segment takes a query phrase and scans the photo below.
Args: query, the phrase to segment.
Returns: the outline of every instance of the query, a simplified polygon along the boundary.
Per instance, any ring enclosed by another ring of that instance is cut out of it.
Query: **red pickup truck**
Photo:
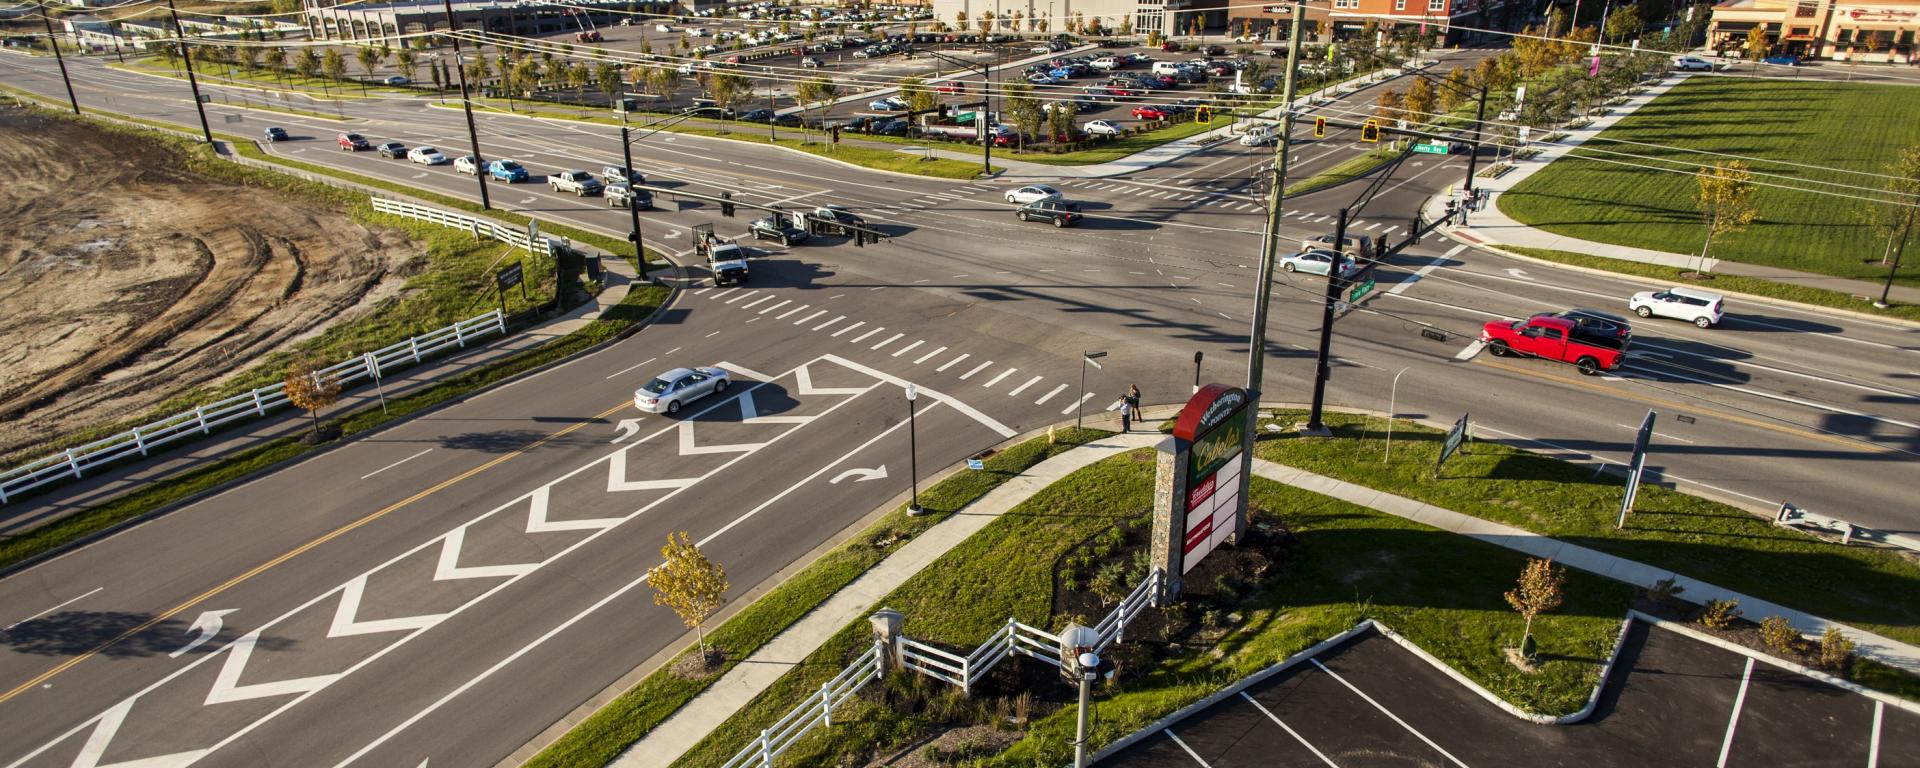
[[[1484,325],[1480,339],[1495,356],[1515,354],[1561,361],[1576,365],[1582,374],[1593,375],[1617,369],[1625,358],[1626,340],[1609,340],[1576,333],[1575,322],[1545,314],[1518,321],[1492,320]]]

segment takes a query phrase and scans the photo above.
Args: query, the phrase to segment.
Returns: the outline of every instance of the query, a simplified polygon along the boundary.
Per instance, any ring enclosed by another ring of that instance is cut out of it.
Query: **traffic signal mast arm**
[[[1426,139],[1438,142],[1458,141],[1474,145],[1476,152],[1481,142],[1477,139],[1465,139],[1458,136],[1411,129],[1392,127],[1379,123],[1378,118],[1368,118],[1362,121],[1343,120],[1325,117],[1315,117],[1316,135],[1321,124],[1342,128],[1361,130],[1368,128],[1370,123],[1372,128],[1382,133]]]

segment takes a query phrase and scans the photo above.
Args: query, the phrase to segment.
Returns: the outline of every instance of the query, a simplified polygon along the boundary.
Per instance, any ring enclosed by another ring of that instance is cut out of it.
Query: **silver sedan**
[[[686,404],[711,394],[725,391],[730,384],[730,376],[725,370],[715,367],[693,368],[675,368],[659,375],[635,391],[634,402],[637,408],[645,412],[675,414]]]
[[[1282,257],[1280,265],[1283,270],[1290,273],[1296,272],[1319,275],[1325,275],[1329,273],[1331,263],[1335,256],[1331,251],[1311,250],[1290,254]],[[1349,257],[1341,256],[1341,276],[1347,276],[1358,267]]]

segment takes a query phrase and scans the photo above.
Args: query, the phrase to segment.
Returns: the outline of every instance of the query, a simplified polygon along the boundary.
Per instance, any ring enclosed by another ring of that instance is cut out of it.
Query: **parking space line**
[[[924,343],[924,340],[915,340],[914,342],[898,350],[891,355],[894,357],[898,357]]]
[[[1239,695],[1308,749],[1325,764],[1334,768],[1338,768],[1338,766],[1306,739],[1271,712],[1258,701],[1242,691]]]
[[[1437,751],[1449,761],[1461,768],[1469,768],[1465,763],[1456,758],[1439,745],[1414,728],[1368,695],[1323,664],[1316,658],[1311,658],[1310,661],[1317,667],[1387,716],[1406,730]],[[1751,666],[1751,659],[1749,659],[1749,670]]]
[[[831,338],[836,338],[842,335],[865,325],[864,321],[855,321],[854,323],[831,334]]]
[[[715,294],[710,298],[717,300],[729,294],[740,290],[740,286],[736,286],[721,291]]]
[[[783,320],[792,315],[808,309],[811,306],[803,304],[776,317],[776,319]]]
[[[1390,227],[1386,229],[1381,232],[1382,235],[1391,235],[1401,228],[1397,226]]]
[[[1204,768],[1212,768],[1209,764],[1196,753],[1169,728],[1162,731],[1201,766]]]
[[[692,295],[698,296],[714,289],[710,286],[693,291]]]
[[[876,351],[898,340],[904,336],[904,333],[897,333],[887,339],[872,346],[870,349]]]
[[[1071,403],[1059,413],[1063,415],[1071,413],[1083,403],[1095,396],[1093,393],[1084,393],[1078,400]]]
[[[966,353],[962,353],[957,357],[940,366],[936,370],[936,372],[943,372],[954,365],[968,358],[970,354]]]
[[[1009,392],[1008,396],[1017,396],[1023,391],[1042,380],[1042,376],[1035,376]]]
[[[1034,405],[1042,405],[1049,400],[1065,389],[1067,385],[1063,383],[1050,390],[1035,401]]]
[[[875,327],[863,334],[850,340],[850,343],[857,344],[872,336],[885,330],[885,327]]]
[[[989,360],[980,364],[959,377],[963,381],[968,379],[980,372],[982,370],[992,365],[993,361]]]
[[[756,290],[751,290],[745,293],[742,293],[727,300],[723,303],[731,304],[759,292]]]
[[[791,303],[791,300],[783,300],[778,303],[761,310],[759,314],[765,315]]]
[[[925,362],[929,359],[947,350],[947,346],[942,346],[922,356],[914,361],[914,364],[921,364]]]
[[[1000,382],[1017,371],[1017,369],[1011,367],[984,383],[982,387],[991,388],[995,386]]]
[[[1377,222],[1368,225],[1365,229],[1371,231],[1380,227],[1381,223]]]
[[[1874,704],[1873,722],[1869,742],[1868,768],[1877,768],[1879,753],[1884,711],[1884,702],[1876,700]]]
[[[1723,740],[1723,744],[1715,768],[1725,768],[1739,718],[1748,689],[1754,664],[1754,659],[1748,655],[1745,665],[1739,689],[1731,711]]]

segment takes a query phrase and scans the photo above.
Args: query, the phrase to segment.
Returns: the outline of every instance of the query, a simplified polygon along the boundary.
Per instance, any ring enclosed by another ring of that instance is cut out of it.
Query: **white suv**
[[[1637,293],[1629,300],[1629,307],[1640,317],[1645,318],[1657,316],[1689,321],[1701,328],[1708,328],[1718,324],[1722,320],[1724,312],[1724,297],[1718,294],[1684,287],[1674,287],[1661,291],[1650,291]]]

